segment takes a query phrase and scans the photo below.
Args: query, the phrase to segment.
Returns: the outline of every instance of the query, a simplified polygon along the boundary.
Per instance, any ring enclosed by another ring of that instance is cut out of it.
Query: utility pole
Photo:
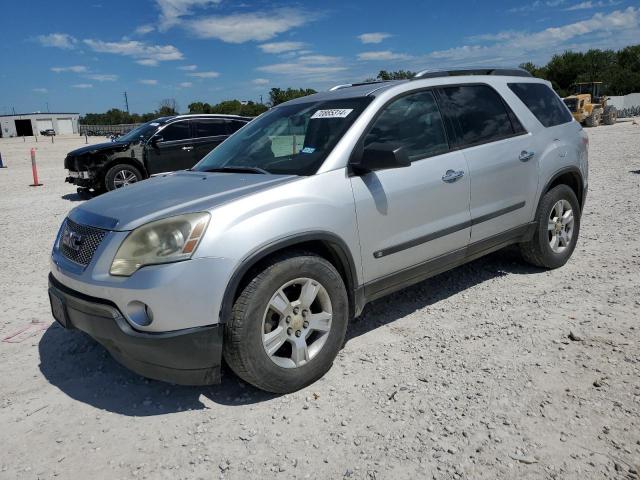
[[[50,113],[49,107],[49,103],[47,101],[46,104],[47,112]]]
[[[264,95],[260,94],[260,104],[263,104],[263,96]]]
[[[125,105],[127,113],[129,114],[129,109],[127,93],[126,90],[124,93]]]

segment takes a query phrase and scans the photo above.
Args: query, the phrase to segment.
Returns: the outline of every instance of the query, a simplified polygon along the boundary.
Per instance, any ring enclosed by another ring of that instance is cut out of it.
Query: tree
[[[157,111],[160,116],[169,116],[178,114],[179,106],[174,98],[168,98],[160,101],[158,111]]]
[[[392,71],[380,70],[377,76],[377,80],[385,81],[394,80],[410,79],[415,76],[415,72],[404,70]]]
[[[298,89],[288,88],[285,90],[278,88],[272,88],[269,94],[270,98],[270,102],[272,106],[297,98],[317,93],[316,90],[308,88],[306,89],[300,88]]]

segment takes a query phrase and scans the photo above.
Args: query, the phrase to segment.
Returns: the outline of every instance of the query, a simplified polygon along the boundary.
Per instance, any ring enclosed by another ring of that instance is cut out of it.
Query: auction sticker
[[[311,117],[311,119],[339,118],[344,118],[348,116],[354,109],[327,109],[325,110],[319,110],[314,113]]]

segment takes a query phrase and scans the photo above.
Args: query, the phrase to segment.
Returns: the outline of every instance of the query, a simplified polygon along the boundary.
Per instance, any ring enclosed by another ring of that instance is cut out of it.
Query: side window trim
[[[522,123],[515,114],[509,105],[500,93],[492,86],[488,84],[480,82],[472,83],[460,83],[441,85],[436,88],[438,96],[441,100],[445,114],[450,122],[455,133],[455,143],[450,150],[462,150],[469,148],[496,142],[528,134],[529,133]],[[455,112],[447,100],[443,92],[444,88],[455,87],[461,87],[463,86],[486,86],[496,93],[500,99],[510,121],[512,133],[508,135],[502,135],[488,140],[465,144],[462,143],[462,130]],[[522,127],[521,131],[517,132],[513,125],[514,117]]]
[[[427,87],[404,92],[403,92],[393,97],[380,107],[374,116],[369,122],[364,129],[353,149],[351,155],[352,158],[356,152],[364,150],[364,140],[375,124],[378,119],[389,105],[406,96],[426,92],[431,92],[433,96],[444,127],[445,138],[447,141],[448,147],[447,151],[430,155],[425,155],[424,157],[414,158],[411,163],[417,162],[426,159],[450,153],[453,149],[445,119],[438,97],[435,87]]]

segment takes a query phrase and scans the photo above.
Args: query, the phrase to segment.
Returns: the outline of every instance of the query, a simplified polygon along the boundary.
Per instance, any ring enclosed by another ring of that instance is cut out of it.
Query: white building
[[[40,132],[49,129],[53,129],[57,135],[63,135],[78,134],[78,113],[50,113],[34,113],[10,115],[0,115],[0,137],[6,137],[27,136],[40,135]]]

